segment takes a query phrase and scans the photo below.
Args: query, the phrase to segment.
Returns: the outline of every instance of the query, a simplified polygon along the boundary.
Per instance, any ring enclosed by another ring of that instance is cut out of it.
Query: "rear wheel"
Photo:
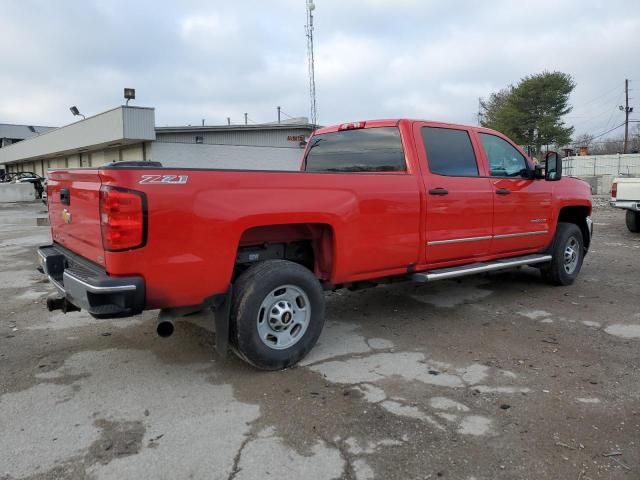
[[[268,260],[252,266],[239,277],[235,284],[230,316],[231,342],[234,352],[241,358],[257,368],[268,370],[282,369],[293,365],[302,359],[316,343],[324,324],[324,297],[322,287],[311,271],[300,265],[286,260]]]
[[[632,210],[626,210],[626,225],[630,232],[635,233],[640,233],[640,213]]]
[[[573,283],[579,274],[584,258],[584,245],[582,233],[579,227],[572,223],[568,223],[560,222],[557,227],[551,253],[552,257],[550,264],[540,269],[543,277],[546,281],[554,285],[561,285],[565,286]]]

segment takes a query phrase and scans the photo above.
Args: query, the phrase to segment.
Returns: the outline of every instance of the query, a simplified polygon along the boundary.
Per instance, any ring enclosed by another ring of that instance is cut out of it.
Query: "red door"
[[[478,147],[467,129],[456,127],[447,128],[426,123],[417,123],[414,128],[414,136],[422,169],[426,191],[426,215],[425,230],[426,246],[424,263],[433,266],[450,262],[462,263],[490,254],[492,235],[493,191],[490,179],[486,177],[482,163],[477,160]]]
[[[486,162],[492,184],[494,208],[493,242],[491,252],[496,255],[541,249],[549,243],[551,234],[550,220],[551,212],[551,191],[547,183],[541,179],[526,179],[521,174],[522,170],[529,167],[526,157],[512,144],[498,135],[479,132],[479,143],[483,149],[483,156]]]

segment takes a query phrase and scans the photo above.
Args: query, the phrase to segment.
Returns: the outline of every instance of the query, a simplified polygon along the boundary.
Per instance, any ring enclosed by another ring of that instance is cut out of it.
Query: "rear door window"
[[[398,128],[392,127],[377,127],[379,128],[358,129],[341,131],[319,135],[312,137],[305,159],[305,171],[312,172],[399,172],[406,171],[405,157]]]
[[[422,133],[429,169],[434,174],[446,176],[478,176],[479,172],[475,155],[468,132],[464,130],[446,128],[430,127],[422,127]]]

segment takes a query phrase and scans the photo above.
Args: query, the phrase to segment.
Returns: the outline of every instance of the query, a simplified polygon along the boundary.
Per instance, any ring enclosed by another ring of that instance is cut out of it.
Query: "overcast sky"
[[[2,0],[0,18],[0,122],[62,126],[73,121],[68,107],[75,104],[87,116],[122,104],[122,87],[136,87],[135,105],[155,107],[157,125],[198,124],[204,117],[208,124],[222,124],[228,116],[240,124],[246,111],[253,122],[275,121],[277,104],[290,116],[309,116],[305,32],[305,0],[163,1],[77,0],[54,1]],[[624,78],[632,79],[632,103],[640,113],[640,9],[636,0],[620,1],[535,0],[531,1],[315,0],[316,74],[319,122],[325,124],[380,117],[413,117],[475,124],[479,98],[533,73],[555,69],[571,74],[578,84],[571,101],[575,108],[566,121],[576,126],[576,133],[600,133],[624,121],[617,107],[622,102]]]

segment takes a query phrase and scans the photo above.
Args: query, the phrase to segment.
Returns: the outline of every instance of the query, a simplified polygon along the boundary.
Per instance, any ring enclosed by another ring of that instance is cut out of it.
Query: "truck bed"
[[[319,173],[304,172],[126,168],[72,169],[51,171],[49,178],[49,205],[54,241],[101,267],[111,276],[144,275],[147,287],[146,300],[148,308],[199,304],[211,294],[225,291],[231,279],[238,245],[251,244],[251,230],[257,226],[275,224],[334,225],[341,234],[332,238],[309,238],[314,241],[336,242],[331,251],[338,252],[331,261],[331,271],[317,272],[320,276],[337,283],[365,278],[373,272],[388,275],[406,272],[407,267],[418,263],[420,239],[420,190],[417,177],[408,173],[371,174]],[[102,249],[99,220],[99,187],[109,185],[144,192],[147,203],[147,243],[142,247],[128,251],[110,252]],[[67,206],[60,199],[65,190],[70,194],[71,205]],[[68,224],[65,220],[65,209],[73,216]]]

